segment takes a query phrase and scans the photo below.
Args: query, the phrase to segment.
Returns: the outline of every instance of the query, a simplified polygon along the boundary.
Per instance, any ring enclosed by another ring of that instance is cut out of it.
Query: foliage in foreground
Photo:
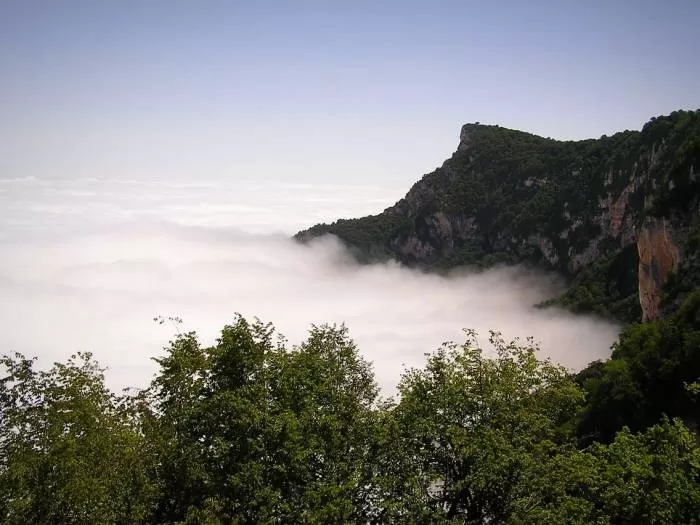
[[[635,433],[623,427],[607,444],[596,442],[581,449],[575,430],[582,414],[586,413],[589,395],[562,367],[538,359],[533,343],[507,342],[492,333],[493,354],[480,348],[472,331],[463,344],[447,344],[428,356],[425,368],[404,371],[397,401],[380,400],[371,365],[362,358],[344,327],[314,326],[302,345],[289,349],[271,326],[237,317],[212,347],[202,347],[194,333],[178,334],[159,361],[160,369],[149,389],[134,396],[115,396],[105,388],[103,372],[89,354],[81,354],[46,371],[36,371],[32,362],[19,355],[3,357],[4,374],[0,382],[0,516],[4,523],[492,523],[523,524],[548,523],[697,523],[700,515],[700,451],[695,436],[678,420],[661,419]]]

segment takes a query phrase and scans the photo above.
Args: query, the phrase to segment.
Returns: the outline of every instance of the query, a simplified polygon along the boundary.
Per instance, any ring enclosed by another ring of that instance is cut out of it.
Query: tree
[[[372,455],[376,424],[375,404],[378,392],[371,366],[361,357],[345,326],[312,326],[306,341],[292,351],[282,355],[280,373],[273,389],[274,416],[286,425],[279,464],[286,474],[285,502],[289,509],[288,519],[293,522],[345,523],[350,522],[365,522],[371,510]]]
[[[561,444],[570,439],[571,432],[566,425],[583,401],[583,393],[563,368],[536,358],[536,348],[530,340],[524,347],[517,340],[507,344],[496,332],[489,338],[496,352],[495,358],[489,359],[478,345],[475,332],[467,332],[467,340],[463,345],[447,344],[430,356],[424,370],[411,369],[405,373],[399,387],[401,399],[389,419],[394,438],[389,440],[384,451],[388,470],[385,507],[388,519],[404,521],[411,517],[422,520],[457,520],[468,523],[505,522],[511,515],[517,501],[529,492],[526,481],[531,471],[557,453]]]
[[[678,420],[671,422],[667,420],[635,435],[627,428],[622,429],[609,445],[596,443],[584,450],[566,450],[540,466],[528,480],[529,495],[517,501],[509,524],[555,523],[623,525],[632,524],[651,525],[700,524],[700,452],[696,437]]]
[[[80,353],[71,357],[65,364],[57,363],[48,371],[35,371],[33,361],[21,355],[3,356],[0,363],[6,374],[0,381],[0,515],[4,523],[142,523],[148,517],[154,491],[148,466],[141,452],[143,437],[133,424],[125,398],[117,398],[106,389],[102,370],[89,353]]]
[[[153,408],[152,436],[159,444],[162,469],[162,496],[157,517],[163,521],[204,521],[234,523],[299,522],[347,522],[364,513],[368,478],[367,462],[373,430],[373,404],[378,393],[370,365],[362,359],[344,327],[313,326],[305,343],[289,351],[280,338],[275,344],[273,327],[257,321],[253,325],[238,315],[233,324],[225,326],[214,347],[202,348],[193,333],[179,335],[171,345],[165,357],[158,359],[161,369],[150,390]]]
[[[587,407],[580,420],[579,433],[586,445],[592,441],[610,442],[623,426],[627,426],[633,431],[641,431],[659,422],[663,416],[682,418],[691,428],[697,428],[700,421],[700,407],[685,386],[700,378],[700,291],[696,291],[688,297],[674,314],[650,323],[625,326],[613,348],[612,358],[602,365],[602,373],[592,375],[583,384],[588,396]]]
[[[671,422],[667,420],[638,434],[633,434],[626,428],[617,434],[614,441],[608,446],[596,444],[591,448],[590,453],[599,469],[599,485],[591,489],[590,500],[601,502],[611,523],[630,524],[650,524],[669,525],[681,523],[690,525],[700,523],[700,450],[695,436],[678,420]]]
[[[213,522],[235,522],[268,521],[274,518],[275,502],[278,496],[265,478],[270,457],[266,441],[272,425],[269,409],[269,364],[278,350],[272,341],[272,328],[259,322],[251,324],[238,315],[233,324],[224,327],[215,346],[202,348],[194,332],[179,334],[170,345],[165,356],[157,359],[160,369],[147,394],[152,411],[149,423],[149,432],[159,458],[161,494],[155,518],[161,522],[200,521],[205,517]]]

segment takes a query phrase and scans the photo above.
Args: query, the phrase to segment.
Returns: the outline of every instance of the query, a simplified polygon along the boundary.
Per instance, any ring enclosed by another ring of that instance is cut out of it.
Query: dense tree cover
[[[639,320],[641,316],[641,310],[638,293],[638,257],[636,245],[630,245],[621,251],[603,258],[583,269],[572,281],[567,291],[561,296],[545,302],[543,306],[556,305],[564,307],[575,313],[594,313],[602,317],[623,320]],[[678,297],[679,293],[674,293],[673,297]]]
[[[312,326],[305,342],[291,349],[270,325],[235,317],[212,346],[202,346],[195,333],[178,334],[157,360],[160,369],[147,390],[117,397],[105,388],[103,373],[90,354],[81,354],[44,372],[36,370],[34,362],[19,355],[3,357],[0,390],[0,514],[3,523],[466,523],[690,524],[700,522],[700,450],[696,437],[680,419],[665,419],[662,414],[687,416],[688,403],[672,399],[658,407],[649,399],[643,420],[615,421],[606,440],[582,443],[578,428],[617,395],[604,384],[634,393],[631,382],[647,380],[644,369],[668,370],[657,385],[637,384],[641,396],[693,378],[693,372],[680,376],[680,364],[688,366],[699,337],[682,323],[696,323],[697,299],[671,322],[627,329],[609,363],[595,365],[576,378],[554,363],[538,359],[533,342],[506,341],[493,332],[489,349],[482,349],[472,331],[462,344],[448,343],[429,355],[423,368],[405,370],[395,400],[381,400],[370,363],[363,359],[344,326]],[[630,385],[615,380],[620,373],[628,374]],[[698,388],[689,383],[690,394]]]
[[[4,371],[0,384],[0,515],[4,523],[18,524],[39,523],[138,523],[148,519],[155,494],[155,473],[149,470],[148,457],[143,454],[146,438],[134,413],[130,399],[115,396],[105,388],[103,372],[89,354],[78,354],[64,363],[58,363],[48,371],[36,371],[33,362],[20,355],[3,357],[0,364]]]
[[[588,393],[589,403],[581,418],[579,432],[584,441],[596,440],[608,442],[623,425],[638,431],[656,422],[664,413],[682,418],[690,428],[697,429],[700,422],[700,400],[691,385],[700,380],[700,289],[688,297],[677,312],[652,323],[630,325],[624,328],[618,341],[613,348],[612,358],[604,363],[594,363],[579,374],[579,381]]]
[[[372,262],[389,258],[392,254],[386,245],[386,234],[400,229],[405,222],[400,217],[393,215],[379,214],[359,219],[340,219],[332,225],[333,233],[342,232],[341,238],[354,256],[360,262]],[[297,234],[297,238],[310,239],[328,233],[326,225],[316,225],[302,233]],[[383,240],[378,243],[378,239]]]
[[[638,322],[641,313],[636,304],[637,287],[628,285],[637,271],[638,259],[633,240],[634,228],[639,228],[647,217],[665,218],[680,233],[679,242],[685,245],[687,228],[697,228],[697,206],[700,195],[700,111],[679,111],[650,120],[641,131],[626,131],[594,140],[559,141],[496,126],[469,124],[464,127],[469,141],[433,172],[422,177],[398,203],[377,215],[317,225],[296,235],[301,241],[325,234],[334,234],[346,243],[362,262],[390,256],[404,263],[441,271],[460,266],[487,267],[496,264],[531,263],[557,270],[572,281],[572,291],[556,302],[575,311],[600,313],[624,322]],[[670,301],[680,300],[688,290],[700,285],[700,264],[683,261],[679,286],[669,290]],[[436,213],[450,219],[449,228],[436,218]],[[613,208],[618,217],[613,222],[611,205],[625,195]],[[410,248],[421,243],[420,251]]]

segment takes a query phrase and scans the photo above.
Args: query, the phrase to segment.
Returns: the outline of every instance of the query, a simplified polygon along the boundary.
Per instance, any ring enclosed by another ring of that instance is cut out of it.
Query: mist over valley
[[[387,395],[392,393],[404,366],[423,366],[425,355],[447,340],[462,341],[464,328],[476,329],[487,346],[488,330],[500,330],[507,337],[532,337],[542,345],[542,354],[577,371],[591,361],[608,357],[619,328],[615,324],[592,317],[574,315],[555,309],[536,309],[532,306],[560,291],[563,284],[553,276],[510,267],[476,273],[460,269],[445,277],[409,269],[393,262],[359,266],[336,239],[327,236],[304,246],[291,240],[291,235],[303,227],[341,215],[357,216],[383,209],[396,199],[397,190],[358,185],[250,184],[188,184],[105,180],[41,181],[26,179],[0,182],[2,208],[0,250],[0,347],[40,358],[42,364],[63,360],[76,351],[92,351],[101,364],[108,367],[108,384],[114,388],[146,386],[156,366],[149,358],[158,355],[177,328],[152,322],[155,316],[178,316],[184,320],[178,331],[196,330],[203,342],[211,342],[236,312],[271,323],[295,345],[303,340],[312,323],[345,323],[364,356],[374,363],[377,379]]]

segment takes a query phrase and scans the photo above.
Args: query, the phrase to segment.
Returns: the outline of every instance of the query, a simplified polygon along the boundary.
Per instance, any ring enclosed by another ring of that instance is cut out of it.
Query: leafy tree
[[[278,497],[265,479],[266,465],[271,461],[266,449],[266,438],[271,426],[269,408],[268,355],[277,351],[271,339],[272,329],[258,322],[252,325],[239,316],[233,324],[225,326],[215,346],[203,349],[194,333],[179,334],[170,346],[165,356],[157,359],[161,369],[148,393],[153,410],[149,432],[156,444],[161,466],[161,496],[156,515],[158,521],[171,522],[202,519],[202,512],[224,522],[261,520],[270,522],[274,517],[274,502]]]
[[[57,363],[48,371],[36,371],[33,362],[19,354],[0,358],[0,367],[6,371],[0,382],[0,516],[4,523],[70,523],[81,524],[104,523],[143,523],[149,514],[154,492],[151,472],[141,453],[143,438],[133,421],[124,398],[117,398],[106,389],[102,371],[89,353],[80,353],[71,357],[65,364]]]
[[[565,449],[548,461],[541,463],[528,480],[529,493],[515,502],[513,514],[507,522],[514,524],[553,523],[592,524],[650,524],[664,525],[700,523],[700,449],[697,444],[697,438],[679,421],[664,421],[637,435],[625,428],[616,435],[614,441],[608,445],[597,443],[585,450]]]
[[[367,471],[365,463],[369,450],[374,418],[372,407],[378,393],[370,366],[360,358],[344,327],[313,327],[308,338],[300,347],[287,352],[281,340],[275,343],[273,327],[257,322],[251,324],[238,315],[233,324],[225,327],[215,346],[202,349],[193,333],[183,334],[172,343],[167,355],[159,360],[161,371],[154,381],[152,392],[155,422],[153,433],[159,436],[163,469],[163,493],[158,518],[167,521],[208,519],[217,522],[344,522],[363,512]]]
[[[467,341],[462,345],[447,344],[430,356],[424,370],[413,369],[406,372],[399,386],[401,399],[389,419],[394,438],[385,445],[386,461],[391,472],[388,478],[386,510],[389,521],[418,517],[422,520],[459,520],[468,523],[503,523],[512,514],[515,502],[530,490],[523,482],[536,466],[554,454],[571,433],[565,426],[583,401],[583,393],[563,368],[537,358],[531,341],[524,346],[515,341],[507,343],[496,333],[492,333],[490,340],[496,351],[495,359],[488,358],[478,344],[474,332],[467,332]]]
[[[642,524],[700,524],[700,450],[697,444],[697,439],[680,421],[666,422],[653,426],[643,433],[635,435],[625,428],[617,434],[614,441],[608,446],[596,443],[589,453],[595,458],[600,474],[599,486],[593,488],[590,500],[602,502],[611,523]]]
[[[695,382],[700,376],[700,290],[688,297],[676,313],[651,323],[626,326],[613,347],[612,359],[602,365],[601,373],[594,374],[583,383],[588,393],[587,407],[580,421],[579,433],[586,442],[593,440],[609,442],[624,425],[635,431],[642,430],[657,423],[663,415],[681,418],[694,429],[700,421],[700,407],[685,385]]]
[[[371,366],[359,356],[357,348],[344,327],[324,326],[313,326],[308,337],[302,345],[282,356],[279,376],[273,389],[273,400],[276,417],[287,424],[283,442],[280,446],[283,456],[278,464],[286,470],[286,489],[283,494],[290,521],[330,523],[363,522],[372,511],[371,500],[372,467],[371,462],[376,424],[375,404],[377,400],[378,390]]]

